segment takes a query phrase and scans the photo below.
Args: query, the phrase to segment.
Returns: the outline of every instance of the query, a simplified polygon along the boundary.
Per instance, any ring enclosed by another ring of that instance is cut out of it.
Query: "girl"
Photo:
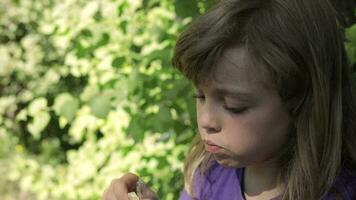
[[[206,199],[240,200],[245,199],[324,199],[356,199],[356,139],[355,106],[351,91],[350,76],[351,72],[348,64],[343,42],[343,35],[334,10],[327,0],[226,0],[221,2],[191,25],[178,39],[172,62],[174,67],[183,73],[194,85],[197,92],[196,99],[197,118],[199,133],[194,140],[185,164],[185,187],[181,195],[181,200]],[[104,199],[127,199],[127,193],[134,190],[138,177],[132,174],[128,174],[119,179],[115,180],[104,194]]]

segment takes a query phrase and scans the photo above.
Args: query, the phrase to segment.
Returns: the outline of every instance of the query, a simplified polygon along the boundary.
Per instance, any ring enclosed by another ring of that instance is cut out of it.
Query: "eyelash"
[[[233,114],[240,114],[244,113],[247,109],[247,107],[237,108],[231,108],[225,105],[223,106],[224,108],[225,109]],[[203,95],[199,95],[197,94],[193,96],[196,99],[201,100],[199,101],[205,100],[205,96]]]
[[[194,97],[192,98],[203,100],[201,99],[205,99],[205,96],[196,94],[192,96]]]
[[[246,107],[238,108],[230,108],[226,106],[224,106],[225,109],[234,114],[240,114],[244,113],[247,109]]]

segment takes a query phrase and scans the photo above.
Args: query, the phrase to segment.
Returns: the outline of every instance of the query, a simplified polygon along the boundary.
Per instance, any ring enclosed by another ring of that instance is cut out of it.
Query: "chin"
[[[224,156],[225,155],[213,154],[214,158],[216,161],[217,162],[221,165],[225,167],[232,168],[242,168],[247,166],[242,162],[236,159],[234,159],[230,157]]]

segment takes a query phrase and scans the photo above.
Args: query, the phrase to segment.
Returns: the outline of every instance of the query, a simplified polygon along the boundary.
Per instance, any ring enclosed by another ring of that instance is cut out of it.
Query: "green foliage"
[[[351,63],[356,63],[356,24],[355,24],[349,28],[345,31],[346,37],[348,41],[346,44],[346,47],[349,59]]]
[[[116,0],[66,0],[62,1],[44,0],[34,1],[16,0],[4,0],[0,9],[0,139],[1,143],[0,152],[1,172],[7,172],[0,184],[2,194],[10,194],[15,200],[24,194],[35,199],[98,199],[111,180],[129,171],[136,172],[154,188],[162,199],[176,199],[183,187],[182,170],[184,155],[187,150],[187,144],[193,136],[195,122],[192,101],[189,97],[192,92],[188,83],[170,67],[170,59],[177,35],[191,19],[210,5],[204,1],[178,1],[136,0],[132,1]],[[187,10],[186,6],[193,8]]]

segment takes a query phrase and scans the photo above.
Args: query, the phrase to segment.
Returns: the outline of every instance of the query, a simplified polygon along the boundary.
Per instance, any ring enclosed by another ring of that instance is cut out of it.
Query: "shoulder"
[[[346,169],[344,168],[340,173],[337,179],[336,183],[338,187],[342,190],[342,193],[344,197],[344,199],[352,199],[356,198],[356,171],[354,170]]]
[[[244,169],[224,167],[215,161],[208,166],[208,167],[203,170],[200,167],[197,171],[197,178],[203,181],[211,183],[218,183],[222,180],[230,180],[232,179],[236,180],[236,177],[239,181],[241,179],[243,171],[243,170]]]
[[[356,171],[344,168],[339,172],[333,187],[331,191],[329,192],[328,197],[335,196],[340,196],[343,198],[341,199],[349,200],[356,199]]]
[[[243,170],[241,169],[232,168],[224,167],[216,162],[211,164],[207,169],[202,171],[201,168],[196,172],[194,180],[194,192],[198,199],[220,199],[225,196],[227,199],[230,195],[234,196],[238,196],[240,193],[240,182],[242,175]]]
[[[221,178],[221,177],[232,176],[230,175],[236,176],[236,173],[238,173],[242,171],[242,169],[232,168],[226,167],[222,165],[221,165],[215,161],[214,161],[207,167],[205,171],[202,172],[206,178],[211,179],[209,180],[214,181]]]

